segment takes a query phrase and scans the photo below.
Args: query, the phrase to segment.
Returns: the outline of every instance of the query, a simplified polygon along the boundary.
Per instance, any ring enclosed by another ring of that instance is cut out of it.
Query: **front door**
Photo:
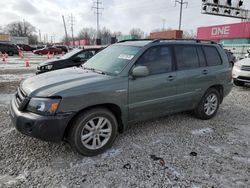
[[[149,49],[140,57],[135,66],[146,66],[149,70],[149,75],[145,77],[137,78],[131,78],[129,81],[129,120],[132,121],[142,120],[163,115],[169,113],[174,112],[175,102],[176,88],[175,84],[176,76],[176,72],[174,72],[173,64],[172,51],[171,47],[167,46],[157,46]]]

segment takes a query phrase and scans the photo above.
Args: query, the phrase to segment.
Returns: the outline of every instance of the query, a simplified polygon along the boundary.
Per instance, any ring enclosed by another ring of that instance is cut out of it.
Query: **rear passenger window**
[[[199,45],[197,48],[197,50],[200,64],[200,67],[205,67],[206,65],[206,61],[203,50],[202,49]]]
[[[136,64],[136,66],[147,66],[147,67],[149,70],[150,75],[165,73],[173,71],[172,70],[172,59],[171,50],[169,47],[161,46],[159,47],[155,47],[151,48],[144,53],[140,58]]]
[[[177,63],[178,70],[185,70],[197,68],[199,67],[199,61],[197,53],[196,48],[195,46],[191,46],[186,45],[182,46],[175,46],[175,51],[176,55]]]
[[[216,48],[211,46],[204,46],[204,48],[203,46],[206,57],[208,66],[214,66],[221,65],[222,63],[220,56]]]

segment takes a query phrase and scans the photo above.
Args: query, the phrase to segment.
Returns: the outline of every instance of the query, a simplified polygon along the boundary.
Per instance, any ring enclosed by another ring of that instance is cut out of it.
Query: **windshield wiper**
[[[100,70],[99,70],[92,68],[83,67],[84,70],[90,70],[97,73],[101,74],[106,75],[106,73]]]

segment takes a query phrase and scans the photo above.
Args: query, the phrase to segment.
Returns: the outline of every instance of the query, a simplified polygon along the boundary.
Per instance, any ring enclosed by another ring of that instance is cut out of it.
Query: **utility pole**
[[[101,10],[105,9],[99,6],[103,3],[99,0],[96,0],[94,3],[94,7],[93,5],[92,9],[95,9],[95,13],[97,17],[97,35],[96,37],[97,39],[100,31],[99,18],[99,17],[101,14],[100,10]]]
[[[39,30],[39,42],[42,43],[41,34],[40,28]]]
[[[68,42],[68,37],[66,25],[64,15],[62,15],[62,16],[64,27],[66,40],[66,45]]]
[[[184,2],[183,0],[175,0],[175,5],[176,7],[176,3],[180,4],[180,10],[179,25],[179,30],[181,30],[182,21],[182,17],[183,5],[186,5],[186,8],[188,6],[188,2]]]
[[[165,27],[166,19],[162,19],[163,25],[163,26],[162,30],[165,31]]]
[[[75,20],[75,16],[74,18],[71,12],[69,23],[70,21],[71,31],[73,43],[73,46],[75,46],[74,35],[74,28]]]
[[[25,19],[23,19],[23,32],[21,37],[25,36],[26,32]]]

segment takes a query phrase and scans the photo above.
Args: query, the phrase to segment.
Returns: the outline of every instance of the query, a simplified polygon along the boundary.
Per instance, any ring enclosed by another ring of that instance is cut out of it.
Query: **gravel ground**
[[[0,187],[194,187],[250,187],[250,90],[250,86],[242,87],[234,87],[231,93],[224,101],[216,117],[208,121],[198,120],[188,113],[181,113],[154,120],[131,125],[125,133],[118,136],[114,145],[110,150],[96,157],[83,157],[73,152],[67,143],[56,144],[42,141],[22,135],[13,128],[8,117],[8,101],[12,96],[19,81],[11,79],[0,83],[0,90]],[[22,75],[34,73],[32,69],[24,72],[21,68],[19,73],[16,69],[14,73],[19,79]],[[13,74],[10,70],[6,74]]]

